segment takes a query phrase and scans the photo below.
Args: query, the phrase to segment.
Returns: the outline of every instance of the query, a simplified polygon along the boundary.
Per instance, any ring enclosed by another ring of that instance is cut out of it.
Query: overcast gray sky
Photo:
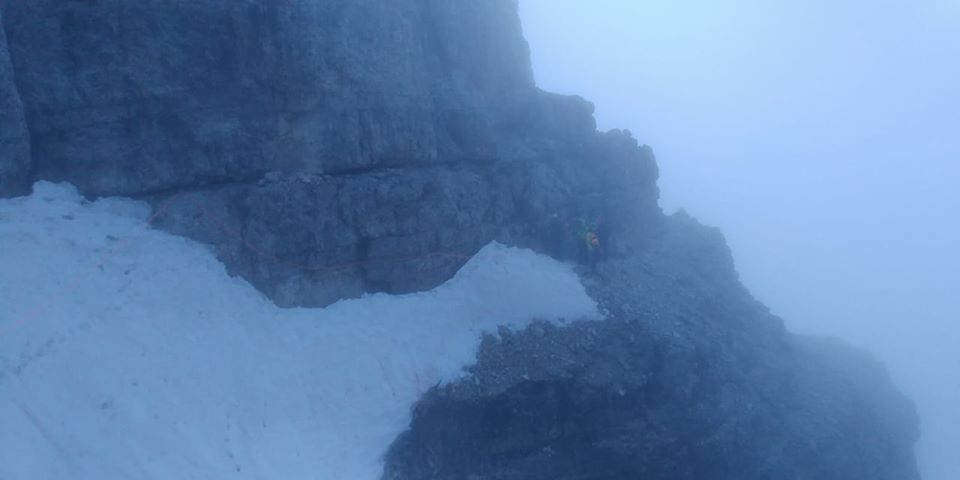
[[[661,168],[662,205],[669,213],[682,206],[703,222],[723,228],[745,283],[796,331],[838,335],[873,351],[890,366],[896,381],[916,400],[922,419],[921,465],[927,480],[960,479],[960,136],[960,0],[808,0],[792,2],[761,0],[519,0],[539,84],[547,90],[579,94],[596,103],[600,128],[629,128],[640,141],[654,146]]]

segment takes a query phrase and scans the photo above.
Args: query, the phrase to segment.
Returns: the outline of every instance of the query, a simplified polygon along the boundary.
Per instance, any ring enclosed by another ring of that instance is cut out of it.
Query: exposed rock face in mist
[[[0,10],[0,196],[9,196],[23,194],[29,191],[27,187],[29,180],[30,157],[29,140],[21,101],[14,82],[14,72],[9,58],[5,35],[2,27],[3,23],[3,12]]]
[[[534,88],[525,43],[519,42],[520,24],[508,1],[493,1],[481,9],[470,2],[414,1],[333,0],[156,2],[31,0],[4,3],[5,25],[35,144],[38,174],[46,178],[70,180],[89,195],[125,195],[215,183],[249,181],[273,170],[326,173],[442,163],[487,161],[496,156],[497,128],[505,127],[517,99],[531,96]]]
[[[561,329],[544,325],[486,340],[471,378],[431,392],[417,409],[411,432],[398,440],[388,458],[386,477],[408,479],[668,478],[916,480],[913,452],[917,419],[877,366],[847,348],[793,336],[741,287],[721,236],[680,217],[665,219],[657,205],[657,167],[651,151],[624,132],[597,133],[590,103],[579,98],[550,94],[536,89],[514,0],[206,0],[190,2],[125,1],[0,0],[0,195],[20,195],[33,180],[70,181],[88,196],[123,195],[150,199],[156,210],[155,226],[213,245],[226,265],[283,306],[320,306],[373,291],[406,292],[438,286],[489,240],[530,247],[566,260],[576,256],[578,222],[604,218],[611,259],[584,277],[592,293],[610,312],[609,320]]]
[[[482,245],[494,239],[535,246],[537,224],[560,219],[566,225],[583,216],[607,214],[624,227],[640,228],[634,217],[656,217],[656,168],[652,155],[625,136],[596,134],[591,105],[579,98],[547,94],[536,89],[514,1],[279,1],[129,2],[122,0],[86,3],[40,0],[4,3],[5,27],[34,146],[34,178],[75,183],[84,194],[150,196],[159,202],[184,191],[157,222],[167,229],[215,244],[225,261],[282,305],[322,305],[369,291],[405,292],[439,285]]]
[[[546,323],[485,338],[471,375],[460,382],[432,390],[416,408],[411,430],[396,441],[388,458],[385,479],[609,479],[640,478],[680,480],[817,479],[829,480],[872,479],[906,480],[918,478],[912,448],[918,434],[912,404],[894,389],[882,366],[865,354],[832,340],[795,337],[785,333],[779,320],[740,287],[722,239],[685,218],[671,218],[663,234],[650,241],[646,252],[629,261],[604,263],[599,278],[587,279],[588,290],[609,312],[609,319],[561,329]]]
[[[604,215],[629,232],[656,226],[655,165],[648,150],[637,148],[636,141],[620,133],[592,136],[545,161],[513,159],[482,166],[458,165],[382,169],[361,173],[326,175],[274,173],[256,183],[220,187],[179,194],[159,203],[164,212],[157,225],[215,245],[232,270],[243,275],[281,305],[323,305],[371,291],[401,293],[430,288],[444,282],[480,247],[493,240],[545,250],[563,259],[575,256],[577,219]],[[594,158],[606,160],[595,165],[581,160]],[[619,242],[619,251],[628,251],[629,243]],[[634,212],[623,206],[638,205]]]

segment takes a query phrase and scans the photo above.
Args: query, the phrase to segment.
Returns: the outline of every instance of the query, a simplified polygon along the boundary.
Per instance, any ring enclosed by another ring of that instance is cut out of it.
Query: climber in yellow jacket
[[[591,267],[591,269],[595,268],[596,264],[600,257],[601,241],[598,232],[598,225],[594,224],[590,225],[581,219],[580,224],[580,240],[579,244],[580,258],[580,263]]]

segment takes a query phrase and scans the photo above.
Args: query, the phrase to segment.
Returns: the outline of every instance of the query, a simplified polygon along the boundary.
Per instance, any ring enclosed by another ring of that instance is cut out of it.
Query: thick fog
[[[595,102],[600,129],[629,128],[640,141],[654,146],[661,169],[662,205],[668,213],[682,207],[703,222],[723,228],[745,284],[795,331],[836,335],[872,351],[889,366],[896,382],[915,400],[922,420],[921,468],[927,480],[960,479],[960,200],[960,0],[810,0],[802,2],[773,2],[766,0],[521,0],[522,14],[539,84],[547,90],[579,94]]]

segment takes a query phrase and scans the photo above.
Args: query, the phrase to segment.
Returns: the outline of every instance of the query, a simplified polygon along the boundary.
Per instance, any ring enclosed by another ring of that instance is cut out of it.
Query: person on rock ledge
[[[607,230],[601,216],[594,223],[589,224],[581,218],[580,223],[578,247],[579,264],[589,266],[591,271],[595,270],[598,262],[606,257],[606,250],[601,233]]]

